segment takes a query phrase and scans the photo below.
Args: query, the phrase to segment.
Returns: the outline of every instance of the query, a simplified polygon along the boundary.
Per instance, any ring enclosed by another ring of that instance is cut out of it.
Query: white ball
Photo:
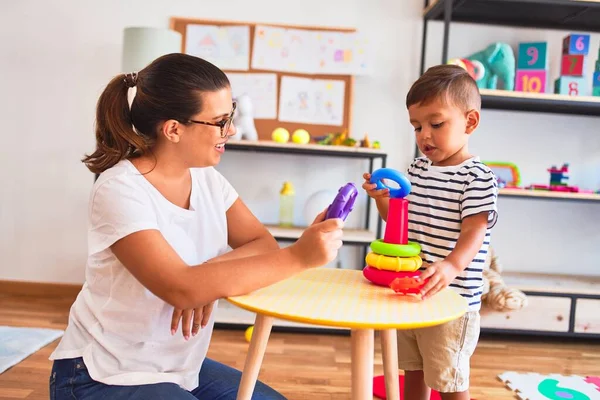
[[[303,214],[306,224],[311,225],[317,215],[332,203],[337,193],[336,191],[330,190],[322,190],[314,193],[310,196],[307,199],[304,207]]]

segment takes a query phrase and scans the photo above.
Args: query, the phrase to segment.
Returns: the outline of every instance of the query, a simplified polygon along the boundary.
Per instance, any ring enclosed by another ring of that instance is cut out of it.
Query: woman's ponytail
[[[136,85],[137,74],[129,74],[115,76],[109,83],[99,98],[96,111],[96,125],[95,129],[96,141],[96,150],[90,155],[86,155],[82,160],[91,172],[98,174],[113,166],[123,159],[135,153],[144,154],[148,149],[148,144],[143,136],[135,132],[128,101],[128,89]]]
[[[96,151],[82,160],[93,173],[99,174],[113,166],[123,159],[140,156],[151,152],[158,139],[162,124],[169,120],[176,120],[185,125],[196,113],[202,112],[202,94],[231,87],[229,81],[225,73],[213,64],[200,58],[182,53],[173,53],[159,57],[138,73],[123,74],[113,78],[99,98],[96,114]],[[137,89],[130,109],[128,101],[128,91],[132,86]]]

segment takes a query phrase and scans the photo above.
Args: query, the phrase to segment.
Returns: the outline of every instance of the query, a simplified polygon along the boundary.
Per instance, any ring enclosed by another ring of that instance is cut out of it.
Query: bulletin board
[[[276,74],[276,113],[273,118],[260,118],[255,115],[255,124],[258,132],[259,140],[271,140],[271,135],[274,129],[281,127],[286,128],[291,134],[297,129],[306,129],[312,138],[332,133],[346,132],[348,137],[351,137],[350,126],[352,114],[354,74],[327,74],[278,71],[268,69],[255,69],[252,65],[252,58],[254,50],[255,33],[257,26],[329,32],[355,32],[355,29],[326,27],[317,27],[294,25],[265,24],[260,23],[224,21],[171,17],[170,22],[170,29],[179,32],[182,36],[182,53],[187,53],[186,44],[187,40],[186,33],[189,25],[235,26],[247,26],[250,32],[250,44],[249,53],[250,61],[247,70],[232,70],[225,68],[221,68],[225,73],[245,74],[255,73]],[[344,82],[343,111],[341,118],[341,125],[323,123],[291,122],[279,120],[280,114],[279,104],[282,85],[282,79],[286,79],[286,83],[291,81],[288,77],[296,77],[323,80],[330,80],[335,82],[340,81]]]

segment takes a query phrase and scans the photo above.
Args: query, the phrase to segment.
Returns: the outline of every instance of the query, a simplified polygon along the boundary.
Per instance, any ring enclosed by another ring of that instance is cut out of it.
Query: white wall
[[[412,151],[412,139],[401,132],[405,120],[393,116],[402,110],[402,96],[418,73],[417,65],[405,60],[418,58],[419,12],[420,0],[401,2],[383,0],[368,4],[360,0],[285,2],[265,0],[200,1],[196,0],[160,1],[130,0],[85,1],[67,0],[43,1],[23,0],[18,2],[3,2],[0,14],[0,112],[3,128],[0,164],[0,180],[3,184],[0,196],[0,279],[79,283],[83,281],[86,250],[86,215],[88,195],[93,179],[79,159],[94,148],[93,125],[95,103],[103,87],[120,68],[122,32],[125,26],[168,26],[170,16],[184,16],[197,18],[350,27],[357,28],[374,37],[373,65],[378,72],[376,76],[358,79],[356,83],[353,127],[356,132],[369,132],[371,138],[381,140],[385,148],[396,149],[390,160],[392,167],[404,168]],[[315,159],[310,169],[302,158],[272,157],[251,157],[229,152],[221,168],[259,216],[269,220],[275,215],[265,211],[273,206],[268,196],[276,192],[283,179],[293,179],[299,193],[299,203],[308,190],[306,184],[336,189],[347,180],[358,180],[366,165],[353,163],[354,172],[346,172],[347,164],[342,161]],[[266,174],[266,178],[257,179],[258,171]]]
[[[356,79],[352,129],[357,137],[367,132],[390,152],[389,167],[404,169],[412,156],[414,144],[404,105],[405,93],[418,74],[421,36],[421,0],[382,0],[370,3],[360,0],[343,0],[291,2],[230,0],[226,2],[182,0],[172,2],[135,0],[92,2],[57,0],[50,2],[23,0],[3,3],[0,18],[0,52],[0,114],[3,126],[0,166],[0,253],[0,279],[82,283],[86,251],[86,215],[88,195],[93,178],[79,160],[94,147],[93,128],[94,108],[97,97],[112,75],[119,72],[123,28],[127,26],[168,26],[169,16],[298,24],[355,27],[372,37],[374,76]],[[547,182],[546,167],[568,161],[572,164],[571,184],[590,184],[600,189],[598,118],[525,114],[485,111],[481,128],[473,140],[472,149],[486,159],[515,161],[521,168],[524,182]],[[501,199],[501,218],[493,240],[507,269],[518,268],[558,271],[576,258],[581,273],[599,274],[596,260],[600,254],[597,245],[600,235],[595,225],[599,205]],[[283,180],[293,180],[298,194],[297,219],[301,223],[303,200],[318,189],[336,189],[348,180],[360,184],[366,162],[295,156],[271,155],[258,156],[228,151],[219,168],[232,182],[252,209],[265,223],[277,221],[277,193]],[[466,54],[498,39],[512,41],[543,36],[558,42],[562,36],[540,32],[453,25],[450,54]],[[432,37],[442,32],[439,23],[430,28],[428,64],[439,63],[441,40]],[[356,267],[357,252],[346,248],[339,257],[348,267]],[[364,200],[348,220],[348,226],[358,226],[364,219]],[[592,41],[597,49],[598,36]]]

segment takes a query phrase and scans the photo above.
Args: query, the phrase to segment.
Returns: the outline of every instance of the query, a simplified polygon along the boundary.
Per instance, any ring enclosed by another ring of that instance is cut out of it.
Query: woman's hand
[[[327,208],[318,215],[310,226],[306,228],[300,238],[294,244],[289,247],[295,256],[308,268],[319,267],[328,263],[336,258],[339,250],[342,246],[343,230],[344,223],[340,218],[325,219]]]
[[[173,335],[176,333],[180,320],[182,320],[182,333],[186,341],[189,340],[190,335],[195,336],[201,328],[203,328],[207,325],[214,306],[214,301],[202,307],[184,310],[178,309],[174,309],[172,317],[171,328],[171,334]]]

